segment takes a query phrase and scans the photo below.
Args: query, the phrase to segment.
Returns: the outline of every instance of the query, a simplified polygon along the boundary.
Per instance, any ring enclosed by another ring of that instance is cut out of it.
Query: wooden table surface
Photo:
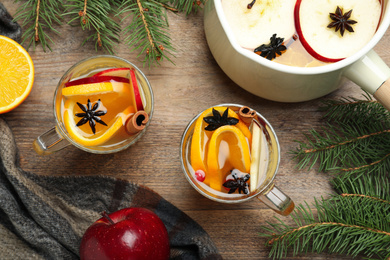
[[[332,190],[329,183],[329,176],[314,170],[295,170],[296,163],[288,152],[298,147],[294,140],[303,140],[303,133],[312,128],[318,128],[323,125],[318,109],[321,99],[293,104],[272,102],[253,95],[242,89],[228,78],[216,63],[207,45],[203,28],[203,12],[186,17],[182,14],[169,14],[170,30],[173,44],[177,51],[174,65],[165,60],[160,67],[143,68],[142,61],[123,44],[116,47],[117,55],[131,61],[143,70],[152,85],[155,99],[155,112],[148,131],[136,144],[124,151],[115,154],[103,155],[90,154],[71,146],[54,154],[47,156],[38,156],[32,148],[32,143],[36,137],[54,126],[54,116],[52,111],[53,93],[60,78],[69,67],[81,59],[103,53],[95,51],[93,42],[80,46],[88,34],[79,28],[66,25],[57,28],[61,34],[50,34],[55,44],[52,52],[43,52],[40,46],[29,51],[35,65],[35,82],[31,93],[24,103],[16,109],[1,116],[7,120],[15,136],[21,158],[21,167],[25,170],[40,175],[104,175],[122,178],[148,187],[154,190],[198,222],[209,234],[225,259],[268,259],[269,249],[264,246],[266,240],[259,237],[260,227],[268,221],[275,221],[275,213],[257,200],[252,200],[242,204],[227,205],[214,202],[204,197],[192,188],[185,178],[180,168],[179,149],[180,139],[187,124],[196,114],[208,107],[222,103],[236,103],[248,105],[263,114],[273,126],[278,136],[281,147],[281,164],[276,180],[277,185],[297,203],[312,202],[314,197],[327,196]],[[349,96],[361,97],[363,91],[351,82],[347,82],[340,89],[323,98],[336,98]],[[390,32],[388,32],[375,48],[381,57],[390,65],[390,53],[389,48]],[[353,259],[349,257],[311,254],[289,259]],[[18,5],[11,0],[4,0],[3,4],[13,16]],[[280,217],[286,222],[292,224],[290,217]]]

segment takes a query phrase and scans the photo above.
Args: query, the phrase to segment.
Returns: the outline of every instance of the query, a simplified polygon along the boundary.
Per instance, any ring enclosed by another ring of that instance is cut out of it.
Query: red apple
[[[294,11],[294,15],[296,30],[300,40],[307,52],[317,59],[326,62],[336,62],[352,55],[358,51],[370,41],[377,29],[381,14],[381,4],[379,0],[318,0],[314,1],[310,0],[297,0]],[[335,22],[330,18],[330,13],[335,13],[338,6],[344,14],[351,11],[350,19],[357,22],[350,25],[354,31],[345,30],[342,36],[339,30],[335,31],[335,27],[327,27],[331,22]]]
[[[69,87],[71,86],[87,84],[96,83],[107,82],[114,81],[126,83],[129,83],[129,79],[127,78],[115,76],[99,76],[93,75],[95,76],[83,78],[75,80],[70,81],[66,83],[65,82],[65,87]]]
[[[149,210],[144,208],[125,208],[110,214],[102,213],[103,217],[98,220],[87,229],[82,239],[80,247],[80,256],[81,260],[100,260],[127,259],[136,260],[140,259],[145,260],[158,260],[169,259],[170,252],[169,237],[165,226],[160,218],[156,214]]]

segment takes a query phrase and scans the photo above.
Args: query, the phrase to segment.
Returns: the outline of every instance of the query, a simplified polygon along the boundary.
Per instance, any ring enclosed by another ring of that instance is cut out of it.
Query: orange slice
[[[70,137],[75,141],[81,145],[86,146],[96,146],[101,145],[105,143],[112,138],[115,133],[122,128],[127,118],[130,114],[134,112],[134,108],[131,106],[126,109],[122,114],[112,119],[110,123],[108,124],[109,128],[101,134],[97,135],[92,138],[88,138],[83,136],[82,131],[77,127],[74,119],[74,115],[73,111],[76,104],[76,102],[70,99],[66,101],[64,106],[65,110],[63,118],[64,124],[67,131]]]
[[[239,170],[245,173],[249,173],[251,163],[250,150],[248,142],[241,130],[235,126],[225,125],[214,131],[209,142],[207,162],[207,175],[210,183],[209,186],[216,190],[221,191],[226,177],[229,172],[224,169],[227,161],[231,166],[231,167]],[[226,158],[220,158],[220,153],[225,151],[220,150],[221,141],[224,141],[228,144],[229,152]]]
[[[213,132],[204,130],[207,124],[203,119],[204,117],[211,116],[213,108],[209,108],[202,113],[196,121],[192,138],[191,145],[191,151],[190,155],[191,165],[194,171],[201,170],[207,173],[207,167],[206,163],[207,153],[207,142]],[[229,117],[233,117],[239,119],[239,122],[235,125],[244,135],[248,140],[251,144],[251,133],[249,129],[246,125],[233,110],[229,109],[228,114]],[[227,107],[213,107],[221,114],[225,111]],[[209,180],[206,173],[206,178],[204,181],[205,184],[209,185]]]
[[[102,94],[107,93],[114,92],[114,85],[110,82],[98,82],[100,83],[85,84],[72,86],[70,87],[66,87],[62,89],[62,95],[65,96],[69,97],[70,96],[85,95]]]
[[[18,43],[7,37],[0,35],[0,83],[0,114],[3,113],[8,112],[20,105],[27,97],[31,91],[34,79],[34,66],[31,58],[26,50],[20,45]]]

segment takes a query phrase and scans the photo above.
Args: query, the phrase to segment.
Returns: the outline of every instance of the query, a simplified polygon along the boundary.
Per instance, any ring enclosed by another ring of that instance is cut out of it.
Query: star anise
[[[235,192],[238,188],[238,192],[241,194],[242,191],[244,194],[248,194],[249,193],[247,180],[248,181],[251,175],[247,174],[246,175],[242,177],[238,177],[237,173],[233,171],[232,175],[233,179],[229,179],[222,185],[230,190],[227,192],[230,194]]]
[[[282,55],[283,52],[287,49],[285,45],[283,44],[284,40],[284,38],[276,37],[278,35],[274,33],[270,39],[270,43],[268,44],[263,44],[258,47],[254,50],[254,52],[262,57],[266,58],[270,60],[274,59],[278,55]]]
[[[346,13],[344,15],[343,12],[339,6],[337,6],[335,13],[330,13],[330,17],[333,21],[327,27],[327,28],[331,28],[335,27],[335,29],[336,33],[339,29],[340,31],[341,36],[343,36],[345,31],[346,30],[350,32],[354,32],[354,31],[351,25],[355,24],[358,22],[354,20],[350,20],[352,9]]]
[[[99,107],[101,102],[100,99],[92,106],[92,104],[88,98],[87,105],[84,105],[78,102],[77,103],[77,104],[84,113],[76,113],[75,116],[83,118],[75,125],[79,126],[83,125],[88,122],[91,128],[93,133],[95,134],[96,130],[95,128],[96,122],[106,126],[108,125],[105,122],[101,120],[100,116],[106,115],[107,111],[97,110]]]
[[[213,108],[212,110],[213,116],[204,117],[203,120],[208,124],[205,128],[205,130],[209,131],[213,131],[217,129],[222,126],[227,125],[234,125],[238,123],[240,121],[236,118],[232,117],[228,117],[228,107],[223,113],[221,117],[221,115],[218,111]]]

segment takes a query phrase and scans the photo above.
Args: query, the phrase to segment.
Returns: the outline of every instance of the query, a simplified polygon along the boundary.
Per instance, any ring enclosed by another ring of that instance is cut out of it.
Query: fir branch
[[[168,56],[173,56],[173,52],[175,51],[170,42],[171,40],[168,33],[168,20],[163,8],[160,3],[154,1],[136,0],[125,0],[119,9],[121,10],[117,15],[124,15],[122,22],[124,21],[132,15],[132,20],[130,24],[125,27],[125,33],[129,35],[125,39],[125,41],[132,51],[135,50],[139,50],[139,57],[143,52],[145,55],[144,63],[147,63],[149,67],[155,62],[157,63],[164,58],[172,62]]]
[[[117,11],[118,3],[117,1],[98,0],[100,1],[92,0],[86,0],[82,1],[78,0],[69,0],[67,4],[64,5],[66,9],[65,10],[64,16],[70,16],[72,17],[68,23],[71,24],[76,20],[80,20],[80,25],[82,29],[92,31],[92,34],[84,40],[83,45],[89,40],[92,39],[95,43],[95,49],[97,50],[101,47],[111,54],[115,54],[114,48],[115,44],[119,43],[120,33],[121,29],[119,23],[110,15]]]
[[[375,102],[371,102],[367,96],[365,96],[367,100],[360,101],[355,99],[351,100],[345,98],[338,101],[326,101],[326,106],[322,109],[327,109],[325,117],[327,121],[327,125],[319,131],[312,129],[308,134],[304,134],[306,141],[296,141],[299,145],[297,149],[291,152],[294,156],[294,158],[299,160],[297,167],[300,169],[307,167],[312,168],[319,162],[319,171],[345,172],[360,173],[376,170],[387,171],[390,169],[390,163],[388,153],[390,150],[390,118],[388,113],[379,113],[384,109],[382,106],[378,109]]]
[[[368,175],[362,175],[358,177],[354,178],[347,178],[342,175],[336,177],[332,180],[332,184],[338,194],[363,194],[366,196],[378,198],[385,201],[390,201],[390,183],[386,172],[382,174]]]
[[[46,53],[46,49],[52,50],[49,43],[54,43],[52,39],[49,36],[46,31],[51,31],[56,33],[60,33],[53,27],[54,22],[55,23],[61,26],[62,22],[61,17],[61,12],[63,9],[62,3],[58,1],[52,0],[28,0],[19,7],[16,12],[14,20],[21,21],[21,27],[27,27],[24,32],[22,36],[22,45],[28,40],[27,47],[28,50],[32,45],[34,49],[38,43],[41,43],[42,48]],[[19,3],[19,0],[14,1]]]
[[[111,54],[115,54],[114,47],[119,43],[122,29],[117,19],[125,23],[127,18],[132,17],[131,23],[123,25],[124,31],[127,35],[125,41],[130,47],[132,51],[139,50],[139,56],[145,55],[144,63],[147,63],[149,67],[153,64],[158,64],[164,58],[173,63],[170,57],[174,57],[175,48],[172,47],[171,40],[169,34],[169,26],[166,11],[176,12],[183,12],[187,15],[198,10],[205,1],[205,0],[114,0],[64,0],[60,1],[54,0],[27,0],[19,9],[14,21],[22,21],[22,27],[28,27],[22,36],[23,40],[22,43],[29,41],[27,49],[32,45],[36,45],[38,38],[44,50],[51,48],[47,41],[54,43],[46,32],[47,28],[58,33],[52,26],[53,21],[61,24],[60,16],[69,18],[68,24],[72,24],[79,19],[82,30],[93,32],[92,34],[86,37],[82,44],[90,40],[95,41],[95,50],[103,49]],[[62,13],[65,7],[65,14]],[[16,3],[21,0],[15,0]],[[118,17],[121,15],[125,17]]]
[[[345,122],[362,123],[366,125],[367,119],[374,120],[380,122],[388,122],[389,115],[389,111],[382,106],[379,102],[373,99],[371,95],[364,91],[363,99],[359,99],[351,97],[347,98],[343,97],[338,100],[324,100],[323,103],[324,106],[320,107],[320,111],[324,111],[325,113],[324,117],[329,121],[340,121]]]
[[[299,205],[291,216],[297,224],[297,228],[292,228],[285,224],[279,218],[277,223],[268,223],[271,227],[263,227],[268,233],[260,234],[269,238],[267,245],[271,247],[270,256],[275,259],[280,259],[287,256],[290,247],[294,256],[303,253],[313,252],[320,253],[325,252],[350,255],[355,256],[362,254],[368,257],[379,257],[379,259],[385,259],[390,256],[390,226],[389,222],[390,218],[390,204],[380,200],[369,197],[355,196],[336,196],[329,199],[315,200],[314,206],[318,213],[317,219],[313,217],[313,213],[308,205]]]
[[[374,197],[369,196],[361,194],[346,194],[344,193],[339,196],[346,197],[353,197],[368,198],[372,200],[377,201],[384,203],[390,204],[390,201],[388,201]]]
[[[293,255],[311,252],[325,252],[350,255],[354,257],[360,255],[373,259],[390,259],[390,180],[389,176],[390,162],[390,143],[389,138],[390,126],[389,113],[366,93],[364,101],[352,98],[343,98],[337,101],[326,101],[324,109],[327,125],[321,132],[313,130],[306,134],[304,142],[300,141],[297,150],[292,152],[299,159],[298,168],[308,167],[312,168],[318,162],[320,171],[331,171],[336,174],[331,182],[337,193],[332,195],[328,199],[314,200],[315,215],[308,204],[298,206],[291,215],[297,227],[287,225],[277,218],[278,223],[271,223],[263,228],[267,233],[260,234],[268,238],[267,245],[271,247],[270,257],[279,259],[285,257],[291,249]]]
[[[174,1],[170,1],[170,2],[175,8],[181,12],[185,12],[187,16],[188,15],[193,12],[197,12],[202,4],[203,6],[205,2],[205,0],[189,0],[191,1],[185,0],[172,0]]]

